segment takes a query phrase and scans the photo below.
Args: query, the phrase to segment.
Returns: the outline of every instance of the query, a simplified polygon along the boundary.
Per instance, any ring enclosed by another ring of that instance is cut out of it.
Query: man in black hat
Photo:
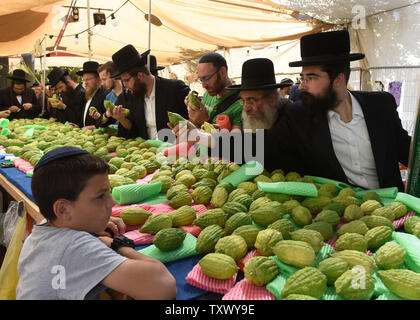
[[[150,71],[153,76],[158,77],[158,71],[162,70],[166,67],[161,66],[157,66],[157,61],[155,56],[154,55],[150,55]]]
[[[180,126],[173,127],[168,124],[172,129],[175,135],[180,139],[187,137],[188,141],[193,143],[198,142],[203,145],[211,147],[210,153],[212,157],[220,157],[224,158],[229,157],[229,160],[241,163],[245,160],[249,160],[246,155],[256,154],[256,139],[254,135],[251,145],[247,145],[248,139],[246,142],[244,136],[248,134],[251,139],[251,133],[255,134],[258,130],[271,129],[280,116],[283,107],[287,100],[280,97],[278,89],[282,84],[276,82],[273,62],[269,59],[265,58],[257,58],[245,61],[242,66],[242,83],[239,85],[231,85],[226,87],[226,90],[240,94],[240,98],[239,102],[242,108],[242,133],[238,130],[232,130],[229,138],[224,130],[215,135],[202,132],[193,132],[196,127],[193,123],[189,123],[188,128]],[[257,155],[260,162],[264,162],[263,156],[263,152]],[[242,143],[241,154],[236,154],[237,148]],[[229,153],[225,153],[226,145],[229,149]],[[235,139],[237,134],[240,139]],[[225,134],[224,138],[219,134]]]
[[[55,91],[60,95],[62,100],[57,99],[57,103],[51,103],[52,108],[50,108],[50,116],[62,123],[69,122],[75,124],[79,124],[82,117],[82,112],[85,105],[86,104],[85,93],[83,86],[70,76],[67,71],[64,71],[60,68],[54,67],[48,75],[49,83],[50,86],[55,88]]]
[[[38,116],[41,112],[41,107],[38,103],[35,93],[31,88],[27,88],[26,84],[31,81],[26,79],[24,70],[19,69],[15,69],[12,74],[12,76],[6,77],[12,80],[10,86],[6,88],[0,89],[0,117],[4,118],[7,117],[11,120],[16,119],[25,118],[32,119]]]
[[[285,98],[289,98],[290,92],[293,85],[294,85],[293,80],[289,79],[290,78],[285,78],[280,81],[279,93],[281,97]]]
[[[391,94],[384,92],[371,92],[349,91],[346,86],[350,75],[350,61],[362,59],[364,54],[350,52],[349,35],[347,31],[332,31],[304,36],[301,40],[301,51],[302,61],[290,62],[291,67],[302,67],[300,85],[302,104],[294,104],[289,107],[273,129],[266,132],[265,163],[269,169],[281,168],[287,171],[295,171],[304,174],[323,177],[345,182],[368,189],[391,187],[398,187],[401,192],[403,188],[398,162],[407,165],[410,142],[410,138],[403,128],[397,112],[395,100]],[[293,161],[284,162],[282,156],[286,154],[292,157]]]
[[[82,76],[83,82],[85,86],[85,96],[86,102],[82,110],[82,115],[79,121],[75,123],[76,126],[81,127],[85,127],[90,129],[94,129],[95,127],[99,127],[100,123],[100,115],[106,112],[104,105],[104,101],[107,95],[107,91],[101,84],[101,80],[98,73],[99,63],[94,61],[88,61],[83,64],[83,69],[77,72],[78,76]],[[93,107],[98,111],[91,111],[90,108]]]
[[[200,127],[204,122],[215,123],[218,116],[222,115],[226,115],[229,119],[231,125],[231,129],[242,129],[242,124],[241,117],[243,106],[239,103],[240,93],[236,91],[230,91],[226,88],[233,84],[228,76],[228,70],[227,63],[224,57],[218,53],[214,52],[210,52],[202,56],[199,61],[197,68],[197,81],[201,83],[205,91],[201,100],[198,108],[186,99],[185,102],[188,107],[189,119],[195,126]]]
[[[158,139],[158,131],[167,128],[168,116],[168,111],[177,113],[184,117],[187,117],[187,110],[184,103],[184,99],[188,94],[189,88],[183,81],[163,78],[153,76],[147,67],[147,56],[151,50],[145,52],[140,55],[136,49],[131,45],[127,45],[112,55],[112,59],[119,71],[111,77],[113,78],[120,77],[123,84],[130,92],[126,97],[126,103],[125,107],[130,110],[130,114],[126,117],[122,109],[122,105],[115,107],[112,116],[108,110],[106,116],[111,116],[119,121],[118,130],[118,135],[128,138],[141,137],[145,139]]]

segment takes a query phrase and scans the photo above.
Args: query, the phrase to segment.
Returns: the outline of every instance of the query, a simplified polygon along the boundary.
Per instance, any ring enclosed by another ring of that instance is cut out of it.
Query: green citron
[[[189,225],[191,225],[196,218],[196,213],[194,209],[190,206],[189,205],[185,205],[172,212],[168,213],[168,214],[172,219],[172,223],[174,227],[184,226]]]
[[[293,274],[288,278],[282,291],[281,292],[281,297],[286,297],[292,294],[299,294],[308,295],[315,298],[320,299],[324,293],[327,288],[327,278],[322,272],[317,269],[313,267],[304,267]]]
[[[277,231],[278,230],[267,228],[269,229],[261,230],[258,234],[254,245],[259,254],[263,256],[271,256],[274,254],[272,248],[279,242],[283,240],[283,238],[281,232]]]
[[[89,112],[98,112],[98,110],[94,107],[93,106],[89,108]]]
[[[162,251],[169,251],[174,250],[181,246],[186,236],[186,231],[182,229],[176,228],[167,228],[163,229],[156,233],[153,242],[156,247]]]
[[[180,115],[176,113],[170,112],[168,112],[168,117],[169,121],[173,126],[177,126],[179,123],[180,122],[186,122],[187,120]]]
[[[327,276],[327,282],[329,286],[332,286],[337,279],[345,272],[349,270],[349,266],[347,262],[342,259],[339,258],[335,258],[331,257],[323,260],[319,263],[317,267],[321,272]]]
[[[403,247],[398,244],[394,242],[388,242],[382,246],[376,251],[375,260],[378,268],[387,270],[390,269],[397,269],[401,267],[404,263],[406,253]]]
[[[209,253],[214,251],[214,248],[216,244],[219,239],[225,236],[225,233],[222,227],[216,224],[213,224],[208,226],[202,230],[197,238],[196,247],[196,251],[199,253]]]
[[[233,231],[233,235],[237,235],[242,237],[246,242],[248,247],[248,250],[252,250],[254,247],[258,233],[260,232],[260,229],[258,228],[254,225],[244,225],[237,228]]]
[[[337,251],[348,250],[354,250],[362,252],[367,252],[368,242],[364,236],[360,234],[356,233],[345,233],[339,237],[336,243],[336,249]]]
[[[111,111],[112,113],[113,111],[115,107],[115,106],[111,101],[105,100],[104,101],[104,106],[106,109]]]
[[[275,278],[279,273],[279,271],[275,261],[268,257],[259,256],[261,257],[254,257],[247,261],[244,266],[244,274],[246,279],[252,283],[257,286],[264,286]]]
[[[217,242],[215,246],[215,252],[225,254],[230,256],[236,261],[242,258],[246,255],[247,251],[247,244],[245,240],[241,236],[235,235],[231,235],[220,238]]]
[[[171,228],[172,226],[172,219],[168,214],[164,213],[160,213],[160,214],[153,215],[148,218],[144,225],[140,228],[140,232],[142,233],[146,233],[155,234],[161,230],[167,228]]]
[[[303,241],[311,245],[315,252],[316,253],[318,253],[321,249],[323,245],[323,237],[321,233],[317,231],[313,230],[304,229],[300,229],[290,233],[291,239],[297,241]]]
[[[205,132],[210,133],[217,132],[216,128],[211,124],[207,122],[204,122],[203,125]]]
[[[312,265],[316,258],[314,249],[308,243],[301,241],[288,240],[284,240],[279,242],[273,247],[273,251],[277,258],[284,263],[292,265],[301,268]]]
[[[198,93],[196,91],[192,91],[188,98],[189,102],[190,103],[194,106],[193,109],[196,110],[200,109],[200,102],[198,97]]]
[[[353,250],[342,250],[344,251],[340,251],[333,254],[332,257],[337,258],[339,258],[347,262],[350,268],[352,268],[355,266],[360,266],[364,268],[366,272],[368,272],[371,274],[375,271],[376,267],[376,265],[373,259],[368,255],[359,251]]]
[[[210,277],[217,279],[224,280],[232,278],[239,269],[234,259],[228,255],[220,253],[209,253],[200,260],[199,264],[203,273]]]
[[[368,298],[370,294],[371,294],[375,287],[375,283],[373,279],[369,273],[366,273],[361,269],[354,268],[345,272],[335,281],[334,285],[336,289],[336,293],[340,296],[347,300],[362,300]],[[363,276],[363,284],[358,283]]]
[[[399,296],[404,299],[413,300],[420,300],[420,274],[407,269],[391,269],[389,270],[381,270],[377,272],[382,281],[391,292]]]
[[[145,222],[152,214],[152,213],[142,208],[139,208],[136,207],[132,208],[128,208],[122,211],[121,212],[118,216],[119,217],[123,220],[125,224],[129,226],[133,226],[141,224]]]

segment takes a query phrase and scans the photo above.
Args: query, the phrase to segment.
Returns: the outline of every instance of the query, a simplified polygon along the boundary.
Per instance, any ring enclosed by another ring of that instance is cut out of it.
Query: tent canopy
[[[268,1],[252,0],[225,1],[189,0],[153,0],[151,10],[152,15],[151,38],[151,50],[161,64],[170,64],[198,57],[205,52],[212,51],[225,47],[230,48],[257,45],[268,45],[277,41],[298,39],[303,35],[331,27],[317,20],[301,21],[292,16],[293,11]],[[87,12],[87,0],[77,0],[75,5],[79,8],[79,21],[68,24],[58,48],[67,52],[88,56],[88,34],[91,33],[91,48],[92,58],[109,60],[112,54],[128,43],[132,44],[141,52],[147,50],[149,45],[149,26],[148,22],[149,0],[90,0],[90,16]],[[0,11],[0,29],[8,31],[0,33],[0,57],[29,52],[41,53],[44,48],[53,49],[64,23],[62,19],[66,14],[72,1],[42,0],[34,1],[30,0],[12,1],[6,0]],[[100,8],[106,17],[106,25],[94,25],[92,15]],[[92,28],[88,29],[88,17]],[[75,43],[76,34],[79,40]],[[111,13],[115,18],[111,19]],[[118,25],[114,26],[116,20]]]

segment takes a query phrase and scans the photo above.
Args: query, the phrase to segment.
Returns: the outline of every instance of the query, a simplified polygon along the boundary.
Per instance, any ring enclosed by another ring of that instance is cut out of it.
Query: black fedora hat
[[[280,81],[280,88],[284,88],[288,87],[293,86],[294,83],[293,80],[292,80],[288,78],[285,78]]]
[[[338,64],[362,59],[366,56],[362,53],[350,53],[350,40],[348,31],[344,30],[339,31],[323,32],[303,36],[300,43],[302,60],[288,63],[290,67]]]
[[[94,73],[98,74],[97,70],[99,67],[99,63],[95,61],[88,61],[84,63],[83,66],[82,70],[78,71],[77,74],[77,75],[81,76],[86,73]]]
[[[111,78],[117,78],[123,73],[128,71],[135,67],[139,67],[147,65],[147,56],[150,52],[150,49],[141,54],[140,55],[133,45],[127,45],[112,55],[112,60],[116,66],[118,70],[118,72],[112,75],[111,74]]]
[[[242,75],[241,77],[242,81],[241,85],[234,85],[226,87],[226,89],[231,90],[259,90],[279,88],[280,84],[276,82],[273,63],[270,59],[264,58],[256,58],[245,61],[242,66]]]
[[[15,69],[12,74],[13,75],[6,77],[9,79],[18,81],[23,82],[30,82],[30,80],[27,80],[25,76],[26,76],[26,74],[23,70],[19,69]]]
[[[48,85],[52,86],[53,87],[61,80],[65,81],[64,80],[64,76],[68,75],[67,69],[66,71],[64,71],[60,68],[56,67],[54,67],[50,72],[47,77],[49,81]]]
[[[155,72],[163,69],[166,67],[161,66],[157,66],[157,64],[156,57],[154,55],[150,55],[150,72],[155,73]]]

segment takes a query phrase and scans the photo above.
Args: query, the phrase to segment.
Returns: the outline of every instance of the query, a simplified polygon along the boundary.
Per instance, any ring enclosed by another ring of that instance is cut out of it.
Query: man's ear
[[[70,221],[72,217],[72,208],[71,203],[69,200],[63,199],[59,199],[54,202],[53,206],[53,210],[55,214],[60,220],[65,221]]]
[[[225,66],[222,66],[219,71],[220,73],[221,79],[223,79],[227,77],[227,70]]]
[[[333,86],[336,87],[346,86],[346,82],[344,73],[339,73],[337,77],[334,79]]]

